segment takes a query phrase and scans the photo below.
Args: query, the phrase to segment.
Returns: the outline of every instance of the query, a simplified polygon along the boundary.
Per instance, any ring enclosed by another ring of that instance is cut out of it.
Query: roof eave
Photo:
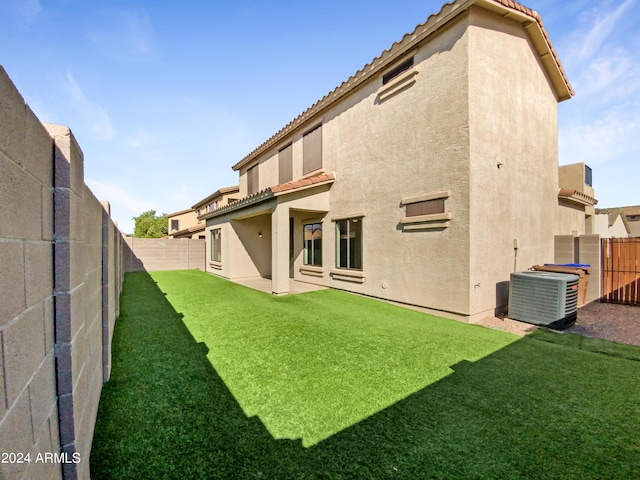
[[[201,200],[197,203],[192,206],[192,209],[195,210],[199,207],[207,204],[217,197],[221,196],[225,194],[239,191],[239,186],[235,186],[231,187],[224,187],[219,189],[215,192]]]
[[[530,36],[542,63],[549,76],[559,102],[571,98],[574,93],[557,55],[551,43],[547,32],[538,13],[512,0],[460,0],[444,4],[440,11],[429,16],[427,20],[379,55],[348,79],[310,107],[233,166],[232,170],[237,171],[253,162],[260,156],[298,129],[306,125],[308,120],[319,115],[331,106],[361,86],[434,33],[449,24],[454,18],[468,10],[474,4],[521,22]]]

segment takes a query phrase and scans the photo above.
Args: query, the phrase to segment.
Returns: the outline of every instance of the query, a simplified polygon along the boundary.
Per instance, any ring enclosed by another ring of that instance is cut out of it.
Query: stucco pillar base
[[[289,207],[282,205],[276,205],[273,211],[271,221],[272,219],[272,293],[276,295],[285,295],[289,293]]]

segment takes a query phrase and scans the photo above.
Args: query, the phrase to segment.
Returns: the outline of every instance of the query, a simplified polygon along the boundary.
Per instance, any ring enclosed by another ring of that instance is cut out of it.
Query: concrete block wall
[[[27,106],[1,66],[0,69],[0,452],[27,454],[34,460],[38,454],[60,451],[56,386],[55,331],[53,281],[54,273],[53,250],[53,169],[52,154],[53,142],[47,131]],[[61,465],[32,463],[0,463],[0,475],[7,479],[20,478],[61,478]]]
[[[0,463],[0,478],[69,479],[90,479],[89,456],[102,384],[109,377],[111,340],[119,303],[123,272],[122,238],[109,215],[108,208],[98,201],[84,183],[82,152],[69,129],[58,125],[43,125],[29,109],[2,67],[0,69],[0,452],[30,455],[31,463]],[[67,454],[65,462],[37,462],[38,454]]]
[[[127,246],[125,250],[125,271],[130,272],[138,271],[171,270],[192,269],[196,268],[205,271],[205,239],[164,238],[156,239],[126,237],[125,241]]]

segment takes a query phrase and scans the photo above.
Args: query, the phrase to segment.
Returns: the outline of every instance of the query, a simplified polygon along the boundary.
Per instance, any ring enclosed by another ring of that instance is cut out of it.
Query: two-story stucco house
[[[239,172],[240,200],[205,214],[208,247],[207,271],[231,279],[260,276],[271,279],[273,294],[287,294],[292,279],[427,308],[441,315],[469,321],[494,312],[496,308],[507,303],[509,273],[554,259],[554,234],[571,234],[572,227],[562,227],[559,197],[557,103],[572,97],[572,90],[538,13],[510,0],[456,0],[441,9],[233,166]]]

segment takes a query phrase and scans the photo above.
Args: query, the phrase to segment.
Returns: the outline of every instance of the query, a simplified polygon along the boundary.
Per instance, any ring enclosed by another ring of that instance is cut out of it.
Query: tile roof
[[[584,205],[592,206],[598,203],[595,198],[573,189],[560,188],[558,193],[558,197],[570,201]]]
[[[200,224],[186,228],[178,231],[172,232],[167,236],[177,238],[188,234],[189,235],[202,231],[204,231],[205,227],[205,223],[200,223]]]
[[[444,4],[439,12],[429,16],[425,22],[419,25],[410,33],[405,34],[401,40],[392,44],[390,48],[384,51],[361,69],[294,119],[233,166],[233,170],[238,170],[252,161],[258,156],[282,140],[313,117],[320,113],[379,73],[385,68],[449,22],[458,15],[469,9],[473,5],[477,5],[492,9],[499,9],[506,16],[510,13],[517,15],[524,15],[529,21],[526,27],[532,24],[537,24],[542,42],[536,43],[536,48],[541,48],[540,57],[548,57],[548,52],[553,60],[547,67],[557,69],[565,93],[558,95],[559,100],[565,100],[573,96],[574,92],[570,84],[556,52],[552,45],[548,34],[538,13],[513,0],[457,0]],[[531,36],[531,31],[527,30]]]
[[[323,183],[335,180],[335,176],[332,172],[328,174],[322,174],[310,177],[305,178],[295,181],[285,183],[270,187],[271,191],[275,194],[291,190],[295,190],[320,183]]]
[[[191,209],[187,209],[171,213],[165,215],[169,218],[172,217],[189,213],[194,211],[194,209],[192,207]]]
[[[196,209],[211,202],[215,198],[227,193],[239,192],[239,185],[229,187],[224,187],[219,189],[215,192],[201,200],[193,205],[192,209]]]
[[[316,185],[324,185],[335,181],[335,173],[323,173],[321,174],[304,178],[299,180],[276,185],[265,189],[219,208],[199,217],[199,219],[204,220],[215,217],[227,212],[250,206],[275,197],[275,196],[307,188]]]

